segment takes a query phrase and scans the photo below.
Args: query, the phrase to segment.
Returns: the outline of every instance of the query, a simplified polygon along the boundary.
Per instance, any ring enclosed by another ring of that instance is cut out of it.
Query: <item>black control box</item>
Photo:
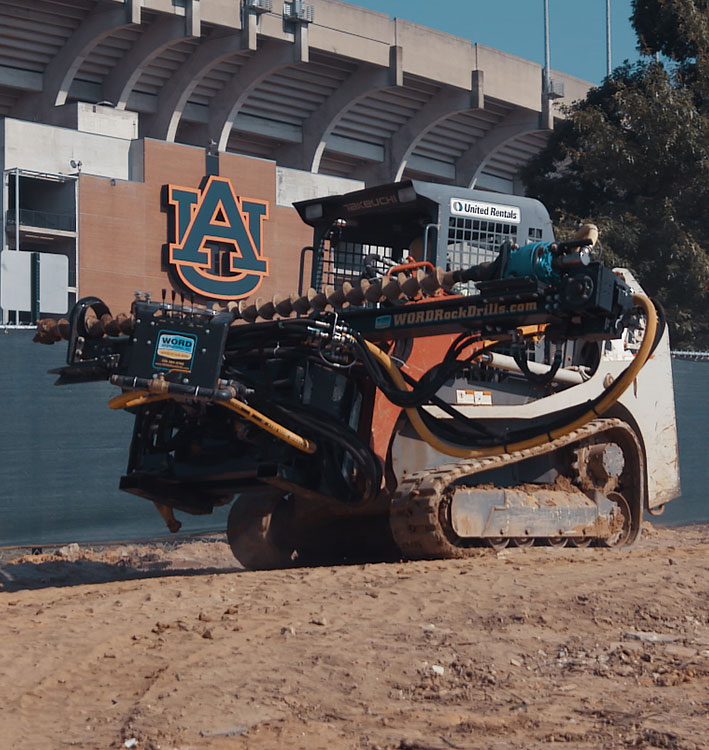
[[[195,308],[175,307],[147,301],[136,301],[133,306],[135,325],[130,346],[126,347],[117,370],[119,375],[149,379],[163,376],[166,381],[192,387],[216,388],[222,365],[224,348],[229,325],[233,318],[230,314]]]

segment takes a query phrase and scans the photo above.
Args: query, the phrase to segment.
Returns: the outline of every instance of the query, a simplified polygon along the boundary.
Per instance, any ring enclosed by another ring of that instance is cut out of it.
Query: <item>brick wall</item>
[[[205,176],[205,155],[202,149],[159,141],[144,140],[144,183],[81,175],[79,186],[80,233],[79,240],[79,279],[81,296],[94,295],[104,299],[114,313],[127,311],[135,290],[147,291],[159,299],[162,290],[171,288],[166,268],[162,264],[162,249],[168,240],[168,210],[160,204],[164,185],[168,184],[197,189]],[[255,297],[269,298],[276,292],[289,293],[297,290],[301,247],[311,243],[312,230],[302,222],[294,209],[276,205],[276,166],[274,162],[231,154],[220,154],[220,176],[229,178],[239,197],[269,201],[269,217],[263,226],[263,254],[269,261],[269,275],[254,293]]]

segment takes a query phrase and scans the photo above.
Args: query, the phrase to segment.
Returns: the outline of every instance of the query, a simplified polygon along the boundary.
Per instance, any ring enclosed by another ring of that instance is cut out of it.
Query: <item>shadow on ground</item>
[[[0,567],[0,592],[13,592],[55,587],[65,587],[154,578],[158,577],[201,576],[220,573],[243,572],[243,567],[239,566],[176,567],[167,561],[153,563],[148,567],[136,567],[123,561],[113,562],[105,562],[85,560],[73,561],[53,561],[38,562],[23,561]]]

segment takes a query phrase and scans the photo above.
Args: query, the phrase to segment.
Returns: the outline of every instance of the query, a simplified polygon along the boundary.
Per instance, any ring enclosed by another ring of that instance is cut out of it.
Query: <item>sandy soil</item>
[[[60,553],[6,559],[0,570],[0,747],[14,750],[56,748],[259,748],[275,750],[526,748],[709,748],[709,525],[670,530],[649,529],[633,550],[572,549],[486,550],[471,560],[380,564],[244,573],[220,538],[177,545],[125,545],[99,549],[71,546]]]

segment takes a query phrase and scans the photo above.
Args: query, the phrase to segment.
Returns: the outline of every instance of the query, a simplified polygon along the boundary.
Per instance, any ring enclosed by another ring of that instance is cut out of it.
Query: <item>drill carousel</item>
[[[673,408],[656,408],[671,386],[667,336],[656,309],[627,271],[612,271],[591,257],[598,232],[588,225],[571,242],[537,241],[517,246],[509,237],[499,245],[496,257],[464,269],[444,270],[434,264],[441,259],[440,213],[416,218],[426,238],[423,249],[413,241],[410,216],[400,223],[391,207],[363,192],[296,206],[315,230],[313,287],[306,292],[213,308],[171,301],[137,297],[129,314],[114,317],[99,298],[80,299],[67,319],[40,321],[38,341],[69,340],[67,366],[60,369],[59,384],[106,379],[123,390],[109,405],[136,414],[129,464],[120,488],[153,501],[173,532],[180,528],[173,509],[199,515],[233,501],[226,532],[235,556],[249,568],[267,568],[348,559],[463,557],[479,544],[623,545],[636,540],[644,508],[656,513],[677,493],[676,475],[655,469],[665,453],[676,449]],[[340,278],[324,278],[343,243],[357,248],[358,264],[340,262]],[[394,252],[380,253],[382,217],[390,235],[404,226],[402,240],[387,239]],[[668,446],[653,439],[662,430],[670,436]]]

